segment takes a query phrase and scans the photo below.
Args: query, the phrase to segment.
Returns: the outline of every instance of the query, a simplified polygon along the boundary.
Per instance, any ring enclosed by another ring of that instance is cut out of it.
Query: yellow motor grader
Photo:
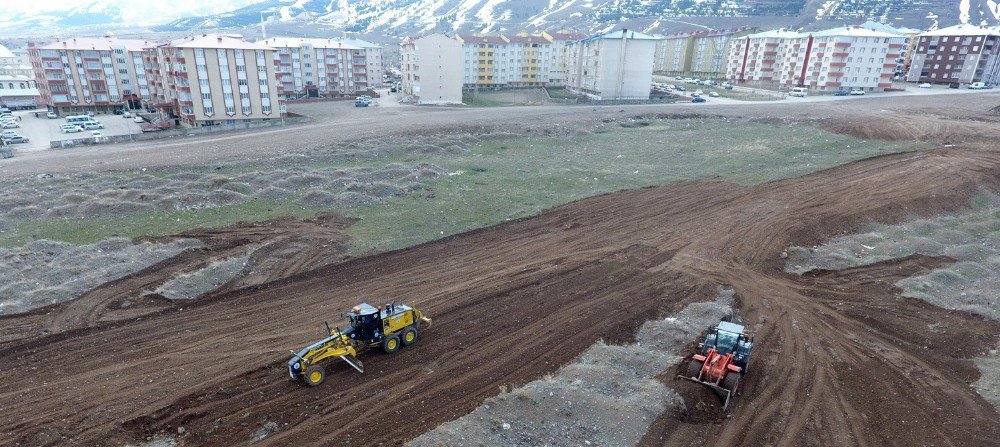
[[[413,307],[392,302],[384,306],[375,307],[365,303],[357,305],[347,315],[350,325],[345,329],[327,327],[330,336],[311,345],[296,353],[292,351],[293,356],[288,363],[288,370],[292,380],[302,380],[310,386],[317,386],[325,380],[325,366],[336,359],[342,360],[359,372],[364,372],[364,365],[356,358],[359,353],[372,348],[380,348],[387,354],[395,353],[401,346],[409,346],[417,342],[419,331],[430,327],[431,319],[426,317],[418,310]]]

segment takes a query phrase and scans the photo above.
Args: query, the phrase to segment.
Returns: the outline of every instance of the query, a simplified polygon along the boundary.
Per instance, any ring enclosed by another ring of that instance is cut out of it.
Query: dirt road
[[[746,102],[738,104],[704,104],[498,107],[481,109],[454,107],[356,108],[347,103],[319,103],[292,105],[290,110],[312,117],[313,121],[307,124],[255,131],[59,150],[36,151],[0,161],[0,179],[55,172],[85,172],[213,164],[227,165],[244,160],[268,160],[279,155],[319,149],[335,149],[346,142],[418,133],[446,134],[453,131],[489,133],[563,133],[588,129],[610,120],[621,120],[638,115],[673,114],[699,114],[737,118],[775,119],[788,121],[821,120],[836,128],[872,132],[872,137],[885,138],[887,129],[899,137],[923,139],[931,136],[954,143],[975,139],[981,141],[1000,137],[1000,117],[984,117],[982,112],[1000,104],[1000,92],[978,92],[974,94],[932,94],[916,96],[872,96],[820,103],[776,102]]]
[[[949,261],[919,258],[800,278],[782,272],[781,250],[792,244],[813,244],[871,221],[895,222],[910,216],[957,210],[982,188],[1000,191],[1000,152],[957,148],[869,159],[799,178],[745,188],[726,183],[692,182],[600,196],[553,209],[540,216],[467,233],[404,250],[348,261],[280,281],[251,287],[137,319],[113,322],[16,344],[0,350],[0,435],[12,445],[112,445],[166,431],[193,445],[227,445],[246,442],[270,421],[278,428],[261,445],[397,445],[438,424],[469,412],[503,385],[520,385],[558,368],[596,340],[626,341],[645,319],[712,297],[719,284],[734,287],[741,312],[759,336],[748,382],[729,419],[665,417],[647,436],[647,445],[993,445],[1000,434],[1000,415],[967,385],[978,375],[969,359],[997,340],[1000,325],[972,315],[944,310],[900,297],[888,286],[897,278]],[[338,321],[337,314],[360,300],[376,303],[390,300],[417,301],[436,322],[416,345],[391,356],[367,355],[364,376],[341,366],[331,368],[327,384],[311,389],[289,381],[284,366],[289,349],[298,349],[321,336],[322,320]]]

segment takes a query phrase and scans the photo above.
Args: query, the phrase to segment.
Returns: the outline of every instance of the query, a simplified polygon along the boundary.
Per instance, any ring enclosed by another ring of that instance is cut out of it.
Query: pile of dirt
[[[645,322],[638,332],[634,343],[623,345],[609,345],[599,341],[586,350],[576,359],[553,374],[488,399],[479,407],[468,414],[425,433],[407,444],[411,446],[475,446],[484,445],[525,446],[636,445],[650,425],[666,411],[676,411],[685,407],[686,402],[675,392],[656,379],[661,372],[680,361],[679,355],[703,329],[730,315],[732,300],[728,296],[715,302],[690,304],[674,316]]]
[[[156,289],[155,292],[169,299],[194,299],[206,293],[217,289],[230,281],[240,273],[247,265],[250,255],[234,257],[218,260],[196,271],[183,273],[169,280]]]

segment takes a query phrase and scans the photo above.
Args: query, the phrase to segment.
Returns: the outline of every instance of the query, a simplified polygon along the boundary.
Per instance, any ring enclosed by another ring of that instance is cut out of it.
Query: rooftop
[[[255,50],[273,50],[273,47],[257,43],[245,41],[242,36],[236,35],[212,34],[203,34],[205,35],[188,37],[171,41],[166,45],[177,48],[201,48],[232,49]]]
[[[993,29],[966,24],[961,24],[953,26],[923,33],[919,36],[994,36],[1000,35],[1000,31]]]
[[[565,31],[558,31],[560,32],[547,33],[554,40],[563,40],[576,41],[581,40],[587,37],[587,35],[582,33],[577,32]]]
[[[721,29],[705,30],[685,32],[676,33],[664,36],[663,39],[675,39],[691,37],[709,37],[730,35],[750,31],[752,27],[746,26],[748,27],[742,27],[730,29]]]
[[[528,35],[528,36],[519,35],[515,35],[511,36],[504,35],[503,37],[509,42],[514,43],[533,43],[546,44],[550,43],[550,41],[541,36]]]
[[[1,44],[0,45],[0,58],[13,58],[16,56],[10,50]]]
[[[779,30],[775,30],[767,31],[749,35],[748,38],[799,38],[804,37],[807,35],[798,32],[781,29]]]
[[[507,43],[504,39],[499,36],[472,35],[468,34],[460,34],[455,36],[457,40],[458,40],[464,43],[487,44],[503,44]]]
[[[339,49],[361,49],[364,47],[346,44],[342,41],[330,39],[308,38],[275,37],[256,42],[260,44],[272,47],[299,47],[303,45],[310,45],[316,48]]]
[[[594,35],[581,40],[582,41],[587,41],[601,39],[620,39],[625,38],[625,39],[648,40],[661,40],[660,38],[650,35],[626,29],[621,29],[606,33]]]
[[[811,33],[814,36],[822,37],[827,36],[845,36],[866,37],[889,38],[894,38],[905,37],[901,34],[885,32],[866,28],[854,27],[838,27]]]
[[[122,39],[111,37],[78,37],[54,42],[41,46],[37,47],[38,49],[49,50],[100,50],[109,51],[115,49],[123,48],[129,51],[138,51],[155,46],[155,43],[143,40],[133,39]]]

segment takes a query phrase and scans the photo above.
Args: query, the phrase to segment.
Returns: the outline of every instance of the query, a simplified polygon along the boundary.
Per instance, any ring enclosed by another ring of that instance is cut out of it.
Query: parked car
[[[58,119],[59,117],[56,113],[52,112],[48,112],[45,116],[49,119]]]
[[[5,114],[13,113],[12,112],[12,110],[8,108],[4,107],[2,108],[0,108],[0,113]]]
[[[92,132],[91,130],[91,136],[95,138],[103,137],[101,131],[97,130],[93,130]]]
[[[790,90],[788,96],[795,97],[807,97],[808,95],[808,89],[804,87],[795,87]]]
[[[29,139],[26,137],[20,135],[16,135],[14,136],[8,137],[4,137],[3,139],[6,143],[11,144],[24,143],[28,143]]]
[[[371,104],[372,100],[372,98],[368,96],[364,95],[356,98],[355,105],[357,107],[367,107]]]
[[[64,124],[60,126],[60,131],[63,133],[75,133],[84,131],[82,127],[74,124]]]
[[[729,82],[724,82],[720,85],[724,88],[727,89],[731,89],[733,86],[734,85]]]
[[[719,93],[715,91],[712,91],[707,94],[711,97],[720,97],[720,95]]]
[[[920,88],[932,88],[932,84],[928,83],[922,83],[917,86]]]
[[[143,123],[145,122],[143,118],[140,116],[137,115],[132,118],[133,122],[138,123]]]
[[[96,114],[92,111],[87,111],[86,110],[85,115],[92,117]]]
[[[4,140],[10,137],[19,136],[19,135],[16,131],[8,130],[4,130],[0,135],[0,139],[4,139]]]
[[[83,129],[88,130],[103,129],[105,127],[100,122],[94,121],[88,121],[90,122],[85,122],[81,124],[83,128]]]
[[[985,83],[983,82],[974,82],[969,84],[967,88],[970,89],[986,89],[987,87]]]
[[[849,92],[845,90],[840,90],[836,92],[835,91],[834,96],[848,96],[849,94]]]
[[[684,79],[684,77],[682,76],[675,76],[675,80],[683,81]]]
[[[703,91],[699,89],[694,92],[693,95],[698,96],[699,96],[705,93]]]
[[[701,103],[708,102],[706,101],[708,100],[703,97],[697,96],[699,97],[694,97],[692,100],[693,103]]]
[[[675,89],[676,91],[680,91],[682,92],[686,91],[686,88],[678,85]]]
[[[0,123],[0,127],[1,127],[5,129],[14,128],[18,128],[21,126],[15,121],[2,121],[4,122]]]
[[[865,91],[864,90],[859,88],[855,88],[855,89],[850,90],[850,95],[858,96],[865,95]]]

